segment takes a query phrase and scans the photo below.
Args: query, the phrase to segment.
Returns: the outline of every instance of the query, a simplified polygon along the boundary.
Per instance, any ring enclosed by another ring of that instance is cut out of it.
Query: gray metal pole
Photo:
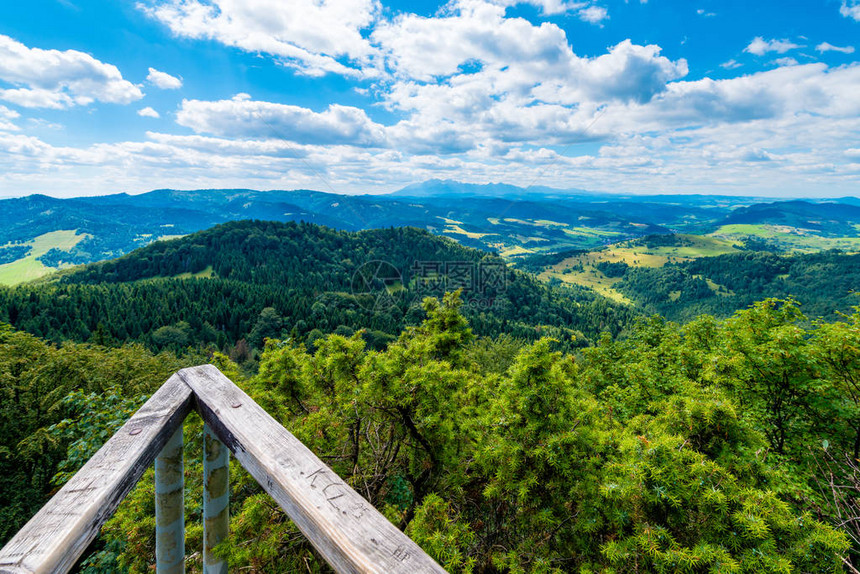
[[[183,433],[181,425],[158,455],[155,462],[155,504],[156,526],[156,574],[185,574],[185,563],[184,496]]]
[[[228,537],[229,524],[229,450],[216,436],[207,424],[204,424],[204,545],[203,566],[204,574],[227,574],[227,562],[212,554],[212,548]]]

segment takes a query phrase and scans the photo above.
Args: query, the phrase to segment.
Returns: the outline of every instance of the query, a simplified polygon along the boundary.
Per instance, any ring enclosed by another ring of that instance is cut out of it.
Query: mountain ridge
[[[813,233],[832,236],[838,234],[854,237],[860,232],[857,204],[818,200],[795,200],[761,203],[755,198],[720,196],[639,196],[568,190],[578,195],[547,187],[522,188],[508,184],[472,184],[446,180],[429,180],[386,195],[341,195],[306,189],[289,190],[217,189],[181,190],[162,188],[142,194],[127,194],[61,199],[39,194],[0,201],[0,261],[15,261],[13,249],[55,230],[74,231],[87,237],[72,248],[57,247],[38,259],[44,274],[56,268],[108,259],[128,252],[157,239],[193,233],[227,221],[251,219],[278,221],[306,221],[348,231],[397,226],[414,226],[508,258],[578,249],[593,249],[611,243],[652,234],[684,233],[705,234],[736,223],[782,225],[787,221],[809,221],[825,212],[839,224],[828,229],[824,225],[812,226]]]

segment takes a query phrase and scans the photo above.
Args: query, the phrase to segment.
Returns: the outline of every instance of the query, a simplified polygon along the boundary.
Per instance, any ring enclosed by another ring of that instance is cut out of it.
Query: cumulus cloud
[[[264,138],[281,139],[299,143],[323,145],[327,144],[365,146],[378,146],[383,144],[385,138],[383,126],[373,122],[362,109],[334,104],[321,113],[303,107],[253,100],[246,94],[239,94],[232,99],[216,101],[183,100],[177,115],[177,123],[190,128],[196,132],[236,138]]]
[[[528,61],[544,62],[545,66],[569,57],[570,52],[564,31],[552,24],[547,23],[537,26],[522,18],[506,18],[503,6],[478,1],[466,0],[451,5],[451,13],[441,17],[428,18],[412,14],[402,14],[387,22],[379,23],[372,35],[372,41],[381,47],[389,67],[398,75],[424,81],[455,74],[464,66],[470,63],[496,67]]]
[[[773,63],[779,66],[794,66],[800,64],[795,58],[787,57],[781,58],[775,59]]]
[[[860,113],[860,101],[851,94],[860,84],[860,65],[830,69],[823,63],[781,67],[764,72],[722,80],[706,79],[671,83],[666,92],[647,105],[628,106],[622,111],[610,110],[607,115],[610,123],[624,116],[624,122],[635,122],[641,130],[686,128],[705,125],[731,125],[761,120],[780,121],[802,115],[814,115],[844,118]]]
[[[849,46],[841,47],[833,45],[827,42],[822,42],[815,47],[817,51],[822,53],[832,51],[840,52],[844,54],[850,54],[854,53],[855,49],[853,46]]]
[[[742,64],[733,59],[731,59],[719,65],[721,67],[728,70],[735,69],[743,66],[742,65]]]
[[[610,48],[607,53],[590,59],[575,55],[563,30],[551,23],[535,25],[523,19],[506,17],[501,6],[475,1],[460,1],[448,15],[432,18],[404,14],[377,28],[371,38],[382,50],[387,67],[395,78],[381,95],[388,109],[408,115],[408,119],[389,130],[389,136],[417,153],[432,153],[434,139],[438,148],[453,154],[467,146],[493,145],[495,141],[561,143],[594,139],[592,125],[596,109],[609,102],[646,102],[666,90],[668,83],[687,74],[687,62],[668,60],[657,45],[641,46],[626,40]],[[414,147],[403,141],[407,133],[417,134]]]
[[[0,131],[17,131],[19,128],[11,121],[20,117],[20,114],[4,106],[0,105]]]
[[[175,35],[186,38],[214,40],[248,52],[269,54],[280,58],[282,62],[310,75],[319,75],[331,72],[354,76],[365,74],[353,62],[365,60],[372,55],[373,49],[361,32],[375,21],[380,8],[377,0],[247,0],[240,2],[232,0],[144,0],[137,5],[150,17],[168,26]]]
[[[147,81],[161,89],[167,90],[178,89],[182,87],[182,80],[179,78],[150,67],[148,70]]]
[[[227,156],[240,156],[244,157],[257,156],[262,156],[286,158],[300,158],[309,156],[309,152],[307,146],[297,146],[289,142],[275,139],[253,140],[240,140],[202,136],[197,135],[189,136],[159,133],[155,132],[147,132],[147,137],[151,140],[159,143],[196,151]]]
[[[456,93],[450,103],[470,107],[470,103],[489,103],[492,96],[560,101],[570,104],[590,98],[612,98],[645,100],[664,89],[667,81],[681,77],[688,72],[685,60],[672,61],[662,56],[658,46],[638,46],[627,40],[612,47],[608,53],[595,58],[581,58],[573,52],[562,29],[549,22],[536,26],[521,18],[506,18],[501,7],[479,2],[459,2],[453,14],[440,18],[427,18],[414,15],[402,15],[388,23],[378,26],[372,39],[382,47],[387,64],[399,81],[392,88],[389,100],[395,107],[412,109],[411,96],[423,91],[422,84],[439,85]],[[542,92],[541,97],[535,97],[534,91]]]
[[[511,5],[529,3],[545,15],[563,13],[575,19],[598,3],[569,0],[453,0],[433,18],[404,13],[384,18],[375,0],[317,1],[145,0],[141,9],[182,37],[211,39],[247,51],[268,55],[307,74],[335,73],[375,79],[356,87],[382,104],[393,118],[382,125],[359,108],[335,104],[319,109],[255,100],[244,94],[216,101],[183,100],[176,116],[177,123],[193,130],[193,136],[147,132],[146,141],[97,144],[82,148],[56,147],[13,130],[17,114],[0,106],[0,173],[0,191],[24,177],[58,190],[75,178],[104,173],[106,189],[146,190],[156,178],[161,186],[313,187],[349,191],[379,191],[431,177],[478,181],[499,180],[528,185],[536,180],[554,186],[599,189],[731,193],[798,193],[813,188],[849,192],[860,183],[860,64],[830,68],[824,63],[800,65],[786,53],[800,46],[786,39],[755,38],[745,51],[760,56],[771,55],[778,67],[732,78],[686,80],[687,62],[664,56],[659,46],[622,41],[593,56],[577,54],[563,29],[548,21],[536,23],[509,15]],[[2,97],[63,107],[70,91],[21,83],[10,85]],[[741,66],[732,59],[721,66],[727,70]],[[568,145],[588,141],[587,152]],[[839,48],[822,42],[820,53]]]
[[[801,46],[785,39],[778,40],[776,39],[766,40],[762,37],[755,37],[752,41],[743,51],[760,56],[770,52],[775,52],[781,54],[794,49],[801,47]]]
[[[581,20],[594,24],[598,24],[609,17],[607,9],[601,6],[594,5],[579,10],[577,13]]]
[[[578,11],[588,7],[588,3],[584,2],[563,0],[496,0],[493,3],[503,6],[514,6],[520,4],[528,4],[540,8],[541,13],[545,15],[553,15]]]
[[[856,21],[860,21],[860,2],[857,0],[843,0],[842,4],[840,8],[840,12],[843,16],[854,19]]]
[[[25,107],[62,109],[77,105],[87,105],[95,101],[122,104],[127,104],[143,97],[143,93],[138,87],[124,79],[117,67],[102,62],[85,53],[74,50],[59,51],[30,48],[7,36],[0,35],[0,80],[15,87],[0,89],[0,99]]]
[[[157,118],[161,117],[159,113],[151,107],[146,107],[138,110],[137,114],[142,117]]]
[[[641,46],[633,44],[630,40],[625,40],[610,49],[608,53],[592,59],[579,61],[578,66],[583,75],[581,82],[583,91],[593,100],[602,101],[613,99],[646,102],[665,90],[668,82],[688,75],[687,62],[683,59],[674,62],[660,55],[661,49],[656,45]]]

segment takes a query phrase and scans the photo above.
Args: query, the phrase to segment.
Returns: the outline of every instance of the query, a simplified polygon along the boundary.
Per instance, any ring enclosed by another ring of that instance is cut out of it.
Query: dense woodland
[[[176,240],[158,242],[116,260],[88,266],[47,285],[0,289],[0,321],[57,343],[67,340],[113,344],[137,341],[154,350],[169,349],[178,351],[192,344],[213,344],[220,350],[232,349],[242,358],[255,348],[261,350],[264,337],[316,338],[335,330],[348,335],[361,327],[370,346],[381,348],[421,315],[420,301],[425,295],[441,296],[457,277],[445,271],[445,264],[454,264],[472,275],[471,289],[464,289],[465,311],[478,335],[510,334],[530,341],[549,334],[569,345],[585,345],[605,330],[617,335],[634,315],[633,311],[598,297],[584,289],[552,290],[527,274],[505,268],[501,259],[411,227],[346,233],[311,224],[242,221],[229,223]],[[402,275],[402,285],[365,287],[356,279],[374,261],[383,261]],[[420,273],[430,264],[438,264],[443,272],[429,286]],[[480,279],[482,265],[502,270],[494,285]],[[210,269],[212,278],[191,277]]]
[[[792,301],[767,300],[722,322],[705,316],[682,327],[658,318],[639,321],[624,340],[605,335],[595,346],[571,355],[553,351],[551,341],[526,342],[509,336],[477,338],[460,312],[459,297],[424,301],[425,318],[382,351],[369,350],[361,335],[324,337],[311,347],[289,341],[269,340],[256,375],[247,378],[222,354],[209,358],[451,572],[837,572],[860,551],[857,522],[843,519],[856,506],[857,488],[834,491],[830,487],[856,484],[855,458],[860,444],[860,313],[834,323],[810,323]],[[155,356],[141,346],[115,349],[69,343],[59,348],[8,328],[0,336],[3,392],[7,394],[2,413],[4,536],[8,536],[51,490],[69,477],[173,369],[200,357]],[[218,549],[234,564],[259,572],[326,571],[309,546],[273,502],[237,465],[233,472],[232,537]],[[86,572],[149,572],[153,558],[153,485],[150,471],[122,506],[81,568]],[[200,421],[187,423],[187,512],[189,547],[200,544]],[[200,569],[193,556],[188,569]]]
[[[706,257],[680,263],[671,263],[659,268],[631,267],[618,274],[624,279],[614,286],[649,313],[657,313],[676,320],[688,321],[703,313],[725,317],[764,298],[793,296],[803,303],[803,310],[811,316],[835,318],[834,311],[848,312],[860,302],[856,289],[860,286],[860,255],[832,250],[818,253],[785,255],[768,252],[752,252]],[[707,279],[717,287],[709,286]]]
[[[386,292],[394,303],[380,308],[372,294],[355,294],[353,269],[377,259],[409,271],[414,261],[497,262],[496,258],[410,228],[348,233],[310,225],[243,222],[228,224],[175,241],[158,243],[120,259],[67,273],[58,281],[0,291],[0,348],[0,545],[8,539],[177,368],[207,362],[215,364],[448,570],[455,573],[782,572],[839,572],[860,567],[860,312],[821,320],[791,298],[765,299],[721,319],[704,314],[679,325],[658,316],[646,318],[578,291],[549,289],[523,273],[509,271],[503,288],[488,291],[493,304],[481,310],[464,290],[428,298],[416,273],[407,273]],[[237,570],[268,573],[329,570],[280,509],[234,461],[231,470],[231,536],[218,549]],[[154,499],[151,469],[110,520],[78,569],[88,574],[151,571],[154,558]],[[793,268],[774,255],[749,253],[736,260],[713,259],[708,269],[670,266],[665,269],[730,279],[761,262],[763,284],[806,276],[810,294],[814,275],[845,271],[845,254],[796,257]],[[193,415],[186,423],[186,515],[189,550],[201,546],[201,422]],[[200,572],[199,553],[188,557],[189,572]]]

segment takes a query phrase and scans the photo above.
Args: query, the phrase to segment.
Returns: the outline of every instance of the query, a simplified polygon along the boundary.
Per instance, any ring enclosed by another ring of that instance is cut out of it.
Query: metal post
[[[155,462],[155,504],[156,526],[156,574],[184,574],[185,569],[184,490],[183,433],[181,425],[158,455]]]
[[[204,429],[204,545],[203,566],[204,574],[227,574],[227,562],[212,554],[212,548],[222,541],[227,537],[229,529],[229,450],[216,436],[206,423]]]

